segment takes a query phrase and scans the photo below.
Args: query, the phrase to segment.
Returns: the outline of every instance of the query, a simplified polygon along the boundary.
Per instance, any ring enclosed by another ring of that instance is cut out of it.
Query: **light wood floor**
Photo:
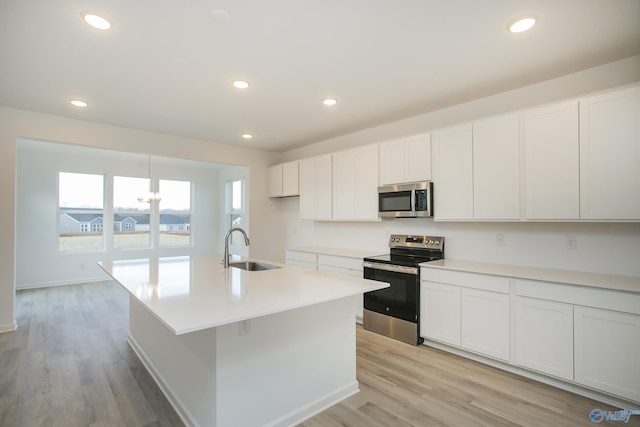
[[[0,334],[0,427],[75,426],[105,427],[110,426],[142,427],[183,426],[180,420],[126,342],[128,326],[128,295],[111,281],[17,292],[16,304],[19,329],[15,332]],[[615,410],[615,408],[424,346],[414,347],[364,330],[357,327],[359,393],[303,423],[303,427],[364,426],[596,426],[588,419],[591,409]],[[635,415],[629,422],[604,422],[598,425],[640,426],[640,416]]]

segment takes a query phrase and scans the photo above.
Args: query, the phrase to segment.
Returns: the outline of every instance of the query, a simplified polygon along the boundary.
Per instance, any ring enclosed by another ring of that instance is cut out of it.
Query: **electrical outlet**
[[[238,334],[239,336],[244,335],[248,335],[250,332],[250,320],[245,320],[238,322]]]
[[[565,245],[566,249],[574,250],[577,249],[577,237],[574,235],[568,235],[566,236]]]
[[[496,246],[505,246],[505,234],[501,233],[497,233],[496,236]]]

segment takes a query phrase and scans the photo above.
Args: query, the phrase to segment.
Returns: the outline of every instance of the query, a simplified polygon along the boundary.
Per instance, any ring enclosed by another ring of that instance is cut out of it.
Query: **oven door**
[[[409,267],[365,261],[363,265],[364,269],[364,278],[372,280],[390,283],[390,287],[376,291],[369,292],[364,294],[364,309],[368,310],[417,324],[419,320],[419,269],[415,267]]]

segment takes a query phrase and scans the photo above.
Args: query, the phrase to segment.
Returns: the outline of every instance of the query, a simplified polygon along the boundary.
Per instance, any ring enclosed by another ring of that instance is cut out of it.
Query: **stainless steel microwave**
[[[423,181],[423,182],[389,185],[378,187],[378,210],[380,218],[402,218],[433,217],[433,183],[430,181]]]

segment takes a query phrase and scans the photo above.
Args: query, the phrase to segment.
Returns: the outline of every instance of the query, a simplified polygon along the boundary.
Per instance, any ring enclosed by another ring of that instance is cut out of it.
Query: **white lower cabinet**
[[[553,384],[562,379],[578,393],[587,393],[584,387],[621,399],[640,404],[640,293],[619,291],[602,287],[576,285],[472,272],[466,266],[458,270],[425,267],[421,269],[420,335],[436,347],[440,343],[450,347],[453,352],[466,351],[494,359],[493,364],[503,364],[506,370],[537,371],[539,380]],[[492,268],[490,264],[472,263],[486,271]]]
[[[575,327],[575,381],[580,384],[595,388],[636,402],[640,402],[640,316],[605,310],[582,307],[575,307],[574,311]]]
[[[420,296],[421,302],[420,333],[422,337],[431,339],[453,345],[460,346],[461,342],[461,287],[426,281],[422,281]]]
[[[509,294],[500,293],[474,289],[463,288],[461,292],[462,311],[461,330],[461,347],[492,357],[508,361],[510,357],[510,311]]]
[[[310,269],[317,270],[317,254],[309,252],[301,251],[290,250],[286,250],[285,255],[285,262],[289,265],[293,265]]]
[[[566,304],[518,296],[516,300],[516,363],[521,366],[570,381],[574,380],[573,371],[573,306]]]
[[[422,280],[421,285],[421,310],[420,331],[422,337],[464,348],[483,355],[508,361],[510,352],[510,311],[509,294],[471,288],[444,283]],[[488,276],[479,276],[476,282],[474,276],[467,273],[458,273],[444,274],[440,273],[438,279],[454,282],[459,279],[460,284],[474,286],[483,285]]]
[[[293,265],[315,270],[362,278],[363,276],[363,258],[368,255],[357,255],[350,256],[336,255],[320,252],[312,252],[304,250],[287,249],[285,253],[286,264]],[[362,324],[363,314],[363,295],[358,295],[354,297],[354,309],[356,321]],[[322,250],[317,247],[312,250]]]
[[[363,278],[363,273],[362,258],[355,258],[323,254],[318,254],[318,270],[356,277]],[[354,308],[356,320],[358,323],[362,323],[363,315],[363,295],[361,294],[354,297]]]

